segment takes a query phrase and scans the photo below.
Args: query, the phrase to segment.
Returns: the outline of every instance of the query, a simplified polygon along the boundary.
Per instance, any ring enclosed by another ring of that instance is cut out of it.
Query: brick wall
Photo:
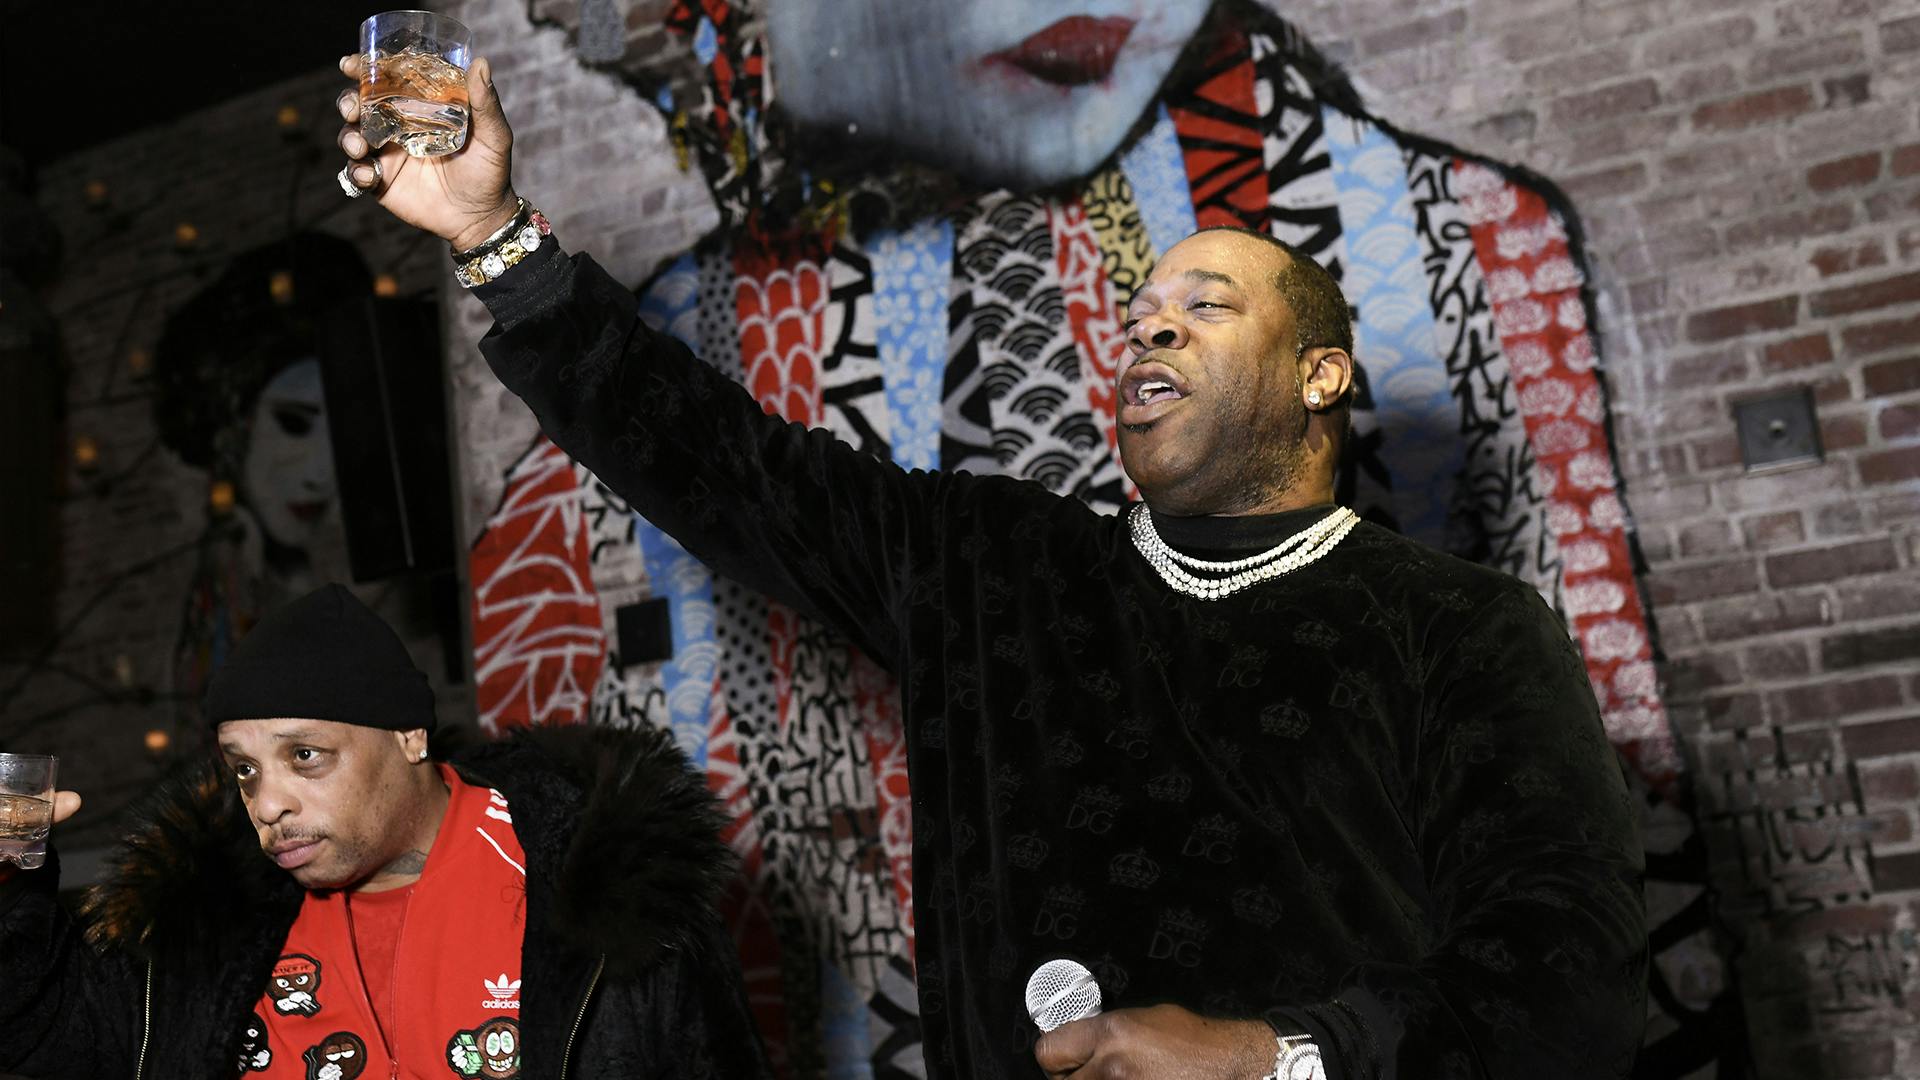
[[[1761,1076],[1871,1077],[1920,1075],[1920,1044],[1908,998],[1917,988],[1914,907],[1920,882],[1913,810],[1920,786],[1920,202],[1920,5],[1852,0],[1725,2],[1490,0],[1478,3],[1292,3],[1283,11],[1349,65],[1381,115],[1555,177],[1581,209],[1597,273],[1621,464],[1649,566],[1646,580],[1667,657],[1662,674],[1674,721],[1689,753],[1724,912],[1743,950],[1738,966]],[[1814,391],[1826,461],[1768,475],[1743,471],[1731,411],[1740,399],[1798,385]]]
[[[39,296],[59,321],[69,364],[66,420],[69,438],[91,437],[99,447],[98,469],[81,474],[67,458],[66,492],[57,510],[61,555],[54,622],[63,631],[49,655],[0,660],[0,746],[60,754],[63,784],[84,792],[88,806],[62,836],[67,850],[83,850],[111,839],[113,812],[149,783],[165,760],[145,747],[149,730],[173,731],[172,659],[207,503],[209,475],[184,465],[157,440],[151,380],[137,377],[127,358],[136,349],[151,354],[167,316],[211,280],[234,254],[284,235],[291,221],[356,243],[374,273],[392,273],[401,295],[435,295],[445,269],[441,252],[373,207],[348,204],[333,180],[338,72],[329,70],[288,81],[39,168],[37,201],[64,235],[64,257],[57,277]],[[433,680],[443,715],[459,718],[471,709],[467,688],[447,685],[439,643],[429,622],[400,602],[400,591],[377,584],[360,593],[402,628],[417,661]],[[316,553],[317,577],[346,579],[337,498],[324,522],[338,542]],[[198,230],[194,246],[178,248],[174,230],[184,222]],[[104,201],[91,206],[86,189],[92,181],[104,185]],[[298,114],[283,126],[279,111],[290,104]]]

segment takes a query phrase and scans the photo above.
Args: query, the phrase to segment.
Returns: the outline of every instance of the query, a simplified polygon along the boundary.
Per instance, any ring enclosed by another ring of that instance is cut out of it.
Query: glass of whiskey
[[[0,753],[0,862],[12,862],[24,869],[34,869],[43,865],[51,823],[57,758],[50,756]]]
[[[472,32],[458,21],[432,12],[404,10],[379,13],[368,18],[360,25],[359,50],[366,62],[359,89],[361,133],[375,150],[397,140],[410,156],[429,157],[450,154],[463,148],[468,132],[469,106],[467,74],[472,58]]]

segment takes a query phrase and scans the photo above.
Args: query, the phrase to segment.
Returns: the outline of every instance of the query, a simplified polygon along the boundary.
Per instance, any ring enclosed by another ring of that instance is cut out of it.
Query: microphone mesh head
[[[1096,1015],[1101,1011],[1101,992],[1093,975],[1084,965],[1069,959],[1056,959],[1043,964],[1032,973],[1026,986],[1025,999],[1027,1011],[1041,1031],[1050,1031],[1064,1024]]]

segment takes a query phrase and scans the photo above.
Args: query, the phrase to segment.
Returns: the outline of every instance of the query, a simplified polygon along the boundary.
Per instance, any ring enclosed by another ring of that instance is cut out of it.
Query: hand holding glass
[[[472,32],[456,20],[425,11],[392,11],[371,16],[360,25],[360,51],[366,62],[360,85],[360,130],[370,147],[377,149],[395,140],[414,158],[452,154],[464,146],[468,135],[469,107],[467,72],[472,60]]]
[[[44,863],[46,844],[52,821],[57,759],[49,756],[0,753],[0,862],[12,862],[24,869],[38,868]]]

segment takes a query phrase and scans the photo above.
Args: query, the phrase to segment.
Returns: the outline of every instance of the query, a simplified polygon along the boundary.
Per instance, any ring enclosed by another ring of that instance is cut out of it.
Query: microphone
[[[1041,1031],[1048,1032],[1064,1024],[1098,1015],[1102,1004],[1100,987],[1089,969],[1077,961],[1062,958],[1049,961],[1036,968],[1028,980],[1025,992],[1025,1003],[1030,1016]]]

